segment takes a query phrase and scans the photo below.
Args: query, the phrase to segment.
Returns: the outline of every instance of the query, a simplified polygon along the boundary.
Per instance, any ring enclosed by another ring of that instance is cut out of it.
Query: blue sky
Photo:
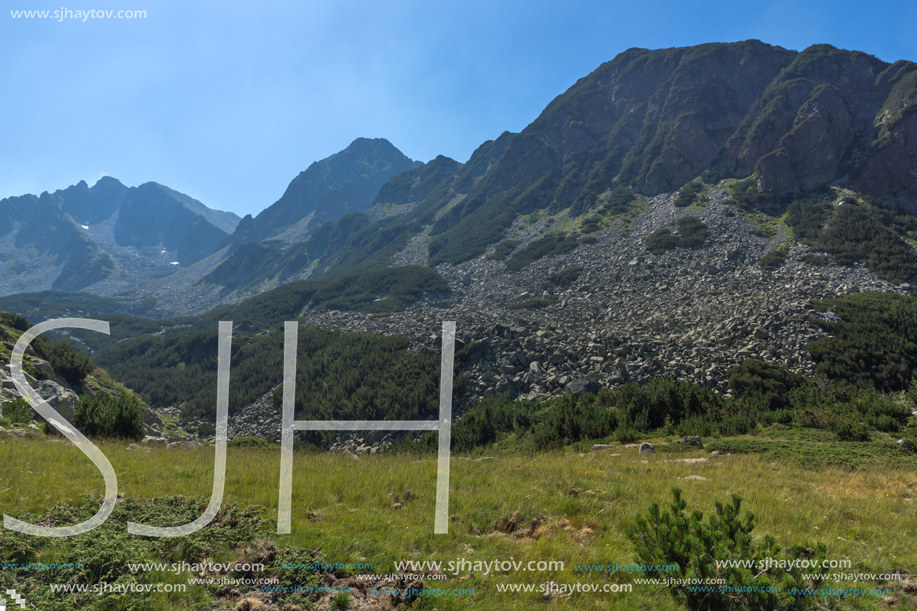
[[[886,61],[917,60],[917,4],[910,2],[865,3],[861,2],[559,2],[461,1],[204,2],[129,0],[53,4],[23,0],[9,0],[0,16],[0,197],[57,190],[83,179],[92,184],[105,173],[131,186],[154,180],[188,194],[214,208],[256,214],[279,198],[289,182],[312,162],[339,151],[357,137],[385,137],[411,158],[428,161],[440,153],[464,162],[477,146],[507,130],[520,131],[556,96],[605,61],[629,47],[659,48],[755,38],[796,51],[819,42],[870,53]],[[59,10],[146,10],[146,19],[14,19],[9,10]]]

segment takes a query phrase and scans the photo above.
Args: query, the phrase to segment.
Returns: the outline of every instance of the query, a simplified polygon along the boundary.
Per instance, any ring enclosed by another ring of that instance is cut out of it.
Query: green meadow
[[[186,583],[191,572],[155,571],[129,572],[127,562],[222,562],[243,559],[268,546],[305,553],[316,562],[371,564],[373,568],[353,572],[393,573],[396,562],[459,561],[563,561],[544,571],[442,571],[447,579],[424,582],[427,588],[474,590],[474,595],[421,597],[403,608],[430,609],[688,609],[684,600],[671,596],[666,586],[633,583],[640,573],[576,570],[578,565],[634,565],[637,551],[627,535],[638,513],[646,513],[653,501],[667,508],[673,487],[682,488],[688,511],[714,512],[714,503],[741,494],[743,510],[755,514],[754,541],[773,534],[781,546],[825,544],[829,560],[850,560],[849,573],[901,573],[902,580],[826,582],[832,588],[891,588],[890,597],[860,596],[813,598],[811,609],[883,609],[892,598],[899,609],[917,606],[917,582],[908,574],[917,564],[916,474],[912,467],[896,467],[881,459],[873,466],[853,469],[843,464],[812,466],[791,460],[776,460],[767,450],[745,453],[710,450],[717,443],[742,447],[762,437],[713,440],[707,448],[640,455],[636,448],[617,444],[597,452],[572,446],[550,452],[499,451],[451,456],[448,534],[436,535],[433,530],[437,468],[436,454],[349,455],[298,451],[294,457],[292,534],[276,535],[280,447],[229,447],[223,510],[213,524],[188,539],[149,539],[126,534],[125,519],[178,525],[198,516],[210,497],[213,474],[213,447],[129,449],[127,442],[98,441],[117,473],[120,498],[114,515],[101,528],[73,538],[34,538],[4,530],[0,537],[5,562],[85,562],[83,570],[0,571],[3,588],[15,588],[41,609],[236,609],[237,601],[215,586],[191,585],[184,593],[108,596],[50,593],[50,583]],[[0,447],[0,511],[47,525],[65,525],[94,514],[104,491],[103,478],[87,458],[69,442],[38,434],[22,438],[3,436]],[[547,584],[631,584],[631,592],[585,593],[547,597],[537,587]],[[278,609],[348,608],[347,597],[313,596],[276,602]],[[500,592],[512,584],[535,584],[535,592]],[[285,577],[301,584],[321,576],[304,574]],[[150,512],[158,498],[164,512]],[[784,443],[811,443],[786,437]]]

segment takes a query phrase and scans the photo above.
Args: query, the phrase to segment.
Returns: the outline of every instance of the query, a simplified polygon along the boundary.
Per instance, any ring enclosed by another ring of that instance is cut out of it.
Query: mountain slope
[[[346,213],[367,208],[382,185],[394,176],[415,167],[417,163],[406,157],[386,139],[358,138],[343,150],[322,160],[313,163],[292,181],[281,198],[252,219],[245,218],[232,238],[235,244],[278,238],[288,242],[301,240],[323,223],[337,219]]]
[[[257,243],[245,243],[238,246],[230,256],[203,279],[203,284],[222,286],[224,295],[266,283],[276,285],[302,275],[312,261],[333,255],[350,246],[348,240],[351,234],[369,225],[370,217],[378,218],[405,213],[418,203],[428,198],[433,192],[454,179],[462,165],[444,156],[440,156],[430,162],[397,175],[383,185],[365,213],[356,211],[345,214],[336,222],[325,223],[314,230],[307,242],[301,242],[286,248],[275,240],[267,240]],[[246,225],[251,226],[250,217],[245,217],[233,238],[242,234],[253,235]]]
[[[0,245],[0,264],[4,264],[6,277],[2,284],[29,290],[52,288],[56,290],[79,290],[112,274],[114,265],[110,257],[101,250],[63,208],[60,191],[52,195],[45,192],[39,197],[28,195],[0,200],[0,215],[8,220]]]
[[[818,45],[798,54],[754,41],[655,51],[629,50],[593,72],[551,103],[540,117],[513,139],[491,174],[458,210],[434,224],[432,232],[444,234],[431,243],[432,261],[456,262],[478,254],[515,215],[505,212],[507,205],[520,215],[539,208],[552,212],[568,207],[574,216],[594,206],[598,195],[618,183],[650,196],[673,191],[708,170],[712,179],[746,177],[756,172],[758,188],[778,196],[800,194],[849,175],[850,188],[883,199],[907,212],[917,212],[917,182],[913,178],[917,149],[890,168],[882,165],[887,149],[905,146],[911,129],[909,115],[896,124],[904,129],[880,144],[881,127],[873,124],[894,91],[906,89],[905,79],[917,66],[909,61],[890,65],[865,54]],[[473,248],[464,246],[470,232],[487,221],[491,228]],[[901,98],[911,105],[913,96],[901,94]]]
[[[216,246],[235,228],[238,218],[231,213],[211,210],[198,201],[155,182],[151,182],[129,189],[121,203],[118,219],[114,227],[114,239],[119,246],[156,247],[175,252],[178,263],[183,266],[191,265],[211,254]]]
[[[902,61],[889,64],[868,55],[818,44],[799,53],[753,40],[660,50],[630,49],[606,63],[551,102],[536,120],[518,134],[506,133],[478,148],[465,165],[443,158],[397,176],[381,187],[372,206],[321,226],[304,243],[283,251],[269,246],[245,252],[245,284],[252,287],[266,281],[270,287],[291,278],[345,273],[402,263],[455,264],[477,257],[505,238],[510,227],[520,216],[564,211],[574,217],[597,210],[607,192],[623,186],[648,196],[675,191],[701,175],[711,184],[725,178],[752,178],[750,202],[759,207],[773,206],[838,182],[907,213],[917,212],[917,120],[913,111],[917,90],[917,63]],[[209,280],[219,284],[241,266],[228,260],[226,270],[217,269]]]

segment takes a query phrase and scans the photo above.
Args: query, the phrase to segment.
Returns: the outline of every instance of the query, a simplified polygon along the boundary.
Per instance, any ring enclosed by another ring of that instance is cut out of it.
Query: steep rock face
[[[12,251],[7,271],[10,275],[22,277],[26,282],[35,282],[37,287],[61,290],[77,291],[109,276],[114,268],[111,259],[92,242],[64,209],[62,191],[51,194],[45,192],[39,197],[28,195],[0,200],[0,217],[4,216],[11,219],[2,235],[11,235],[12,240],[6,242],[7,250]],[[85,183],[81,183],[88,195],[89,191]],[[80,186],[70,188],[82,191]]]
[[[556,152],[564,165],[553,197],[559,208],[591,197],[614,180],[630,183],[636,190],[650,195],[673,191],[708,169],[717,177],[744,177],[757,172],[760,188],[783,195],[811,190],[848,174],[857,177],[871,169],[871,184],[853,179],[860,189],[878,197],[890,197],[900,207],[915,196],[913,166],[899,163],[883,172],[873,158],[888,146],[905,150],[916,83],[913,62],[886,63],[864,53],[840,50],[828,45],[816,45],[798,53],[752,41],[653,51],[631,49],[599,68],[552,102],[537,120],[520,134],[520,138],[533,135]]]
[[[176,252],[178,263],[184,266],[190,265],[211,254],[216,246],[230,234],[218,225],[228,228],[232,226],[215,214],[205,219],[206,207],[200,202],[157,183],[151,182],[129,190],[120,207],[119,216],[114,228],[114,235],[117,245],[125,246],[147,247],[160,245],[167,250]]]
[[[867,193],[882,194],[883,199],[897,208],[917,215],[917,201],[913,195],[917,190],[917,114],[912,113],[897,125],[896,132],[885,141],[880,141],[872,146],[870,156],[864,159],[852,181],[854,187]]]
[[[40,254],[49,253],[66,258],[74,245],[79,242],[79,232],[75,225],[68,219],[66,214],[61,208],[61,199],[59,195],[45,192],[39,197],[29,195],[17,198],[22,205],[19,209],[22,213],[18,219],[20,225],[13,244],[18,248],[32,247]]]
[[[779,141],[779,148],[760,158],[756,165],[759,175],[759,188],[782,193],[795,193],[811,190],[830,181],[838,174],[843,154],[853,141],[854,135],[851,130],[854,119],[848,107],[836,88],[826,86],[818,88],[810,94],[800,108],[792,129]]]
[[[876,118],[894,88],[915,66],[907,62],[890,65],[863,53],[842,51],[826,45],[817,45],[804,50],[781,73],[751,110],[742,125],[730,141],[730,154],[736,156],[720,164],[719,171],[737,175],[757,172],[759,188],[782,194],[807,191],[842,177],[845,173],[862,174],[864,164],[870,164],[875,147],[867,145],[877,136]],[[888,189],[865,188],[861,183],[853,182],[862,190],[881,197],[888,195]]]
[[[99,223],[107,219],[116,211],[123,200],[129,189],[118,180],[104,175],[91,189],[84,180],[59,192],[58,193],[62,201],[61,209],[66,213],[72,216],[74,220],[81,224],[91,225]]]
[[[732,44],[712,44],[654,51],[630,49],[600,67],[553,101],[523,133],[536,135],[566,159],[572,155],[578,171],[563,178],[585,186],[590,182],[606,184],[617,176],[642,191],[653,194],[676,189],[709,167],[723,150],[748,111],[781,69],[792,61],[793,52],[754,41]]]
[[[852,176],[852,183],[858,188],[871,193],[881,193],[887,202],[911,213],[917,212],[917,205],[914,201],[914,194],[917,189],[917,67],[911,62],[897,61],[881,74],[877,82],[892,83],[891,92],[874,120],[875,131],[868,148],[864,147],[854,153],[854,159],[858,162]]]
[[[281,198],[254,218],[252,224],[245,223],[233,241],[239,243],[268,239],[293,230],[287,241],[295,241],[309,235],[316,227],[330,220],[335,220],[350,212],[366,209],[372,202],[382,185],[396,175],[416,167],[419,162],[412,161],[385,139],[358,138],[342,151],[312,164],[292,181]]]

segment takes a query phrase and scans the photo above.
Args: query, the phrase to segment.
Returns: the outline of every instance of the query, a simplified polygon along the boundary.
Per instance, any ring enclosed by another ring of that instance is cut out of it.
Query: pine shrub
[[[748,610],[801,611],[814,605],[813,597],[791,595],[790,590],[796,588],[817,588],[823,580],[823,569],[806,569],[807,574],[818,574],[813,580],[804,579],[799,566],[787,570],[788,560],[797,560],[805,557],[819,564],[826,558],[826,548],[820,542],[815,550],[796,545],[784,550],[770,534],[757,541],[752,540],[755,517],[750,511],[740,518],[741,496],[733,494],[731,503],[715,502],[716,511],[705,524],[702,511],[696,510],[690,516],[685,513],[687,505],[680,488],[673,488],[673,502],[668,510],[663,510],[654,502],[646,515],[638,514],[634,525],[628,529],[628,536],[636,547],[638,563],[647,567],[678,566],[677,571],[650,568],[644,572],[649,578],[688,580],[725,580],[725,585],[708,587],[672,582],[668,591],[690,609],[698,611],[733,611]],[[722,566],[723,561],[737,561],[732,567]]]
[[[2,404],[2,414],[4,418],[8,418],[12,424],[27,424],[31,422],[33,415],[33,410],[26,400],[22,397],[18,397],[13,400]]]
[[[74,422],[76,426],[84,431],[87,436],[94,436],[124,438],[138,440],[144,436],[142,409],[138,400],[133,394],[123,392],[114,398],[104,395],[100,395],[95,397],[83,396],[74,409]]]

